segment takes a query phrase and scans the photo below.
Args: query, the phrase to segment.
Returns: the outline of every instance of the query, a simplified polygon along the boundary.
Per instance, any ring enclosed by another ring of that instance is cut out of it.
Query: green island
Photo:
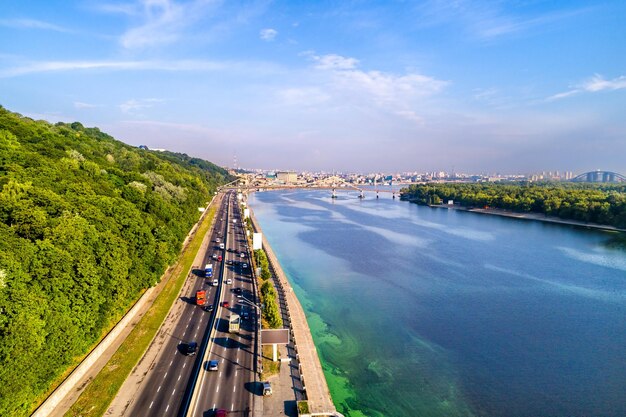
[[[626,228],[626,184],[603,184],[558,182],[532,183],[519,182],[521,183],[437,183],[415,184],[401,190],[401,198],[423,205],[440,205],[452,200],[464,207],[494,208],[524,213],[538,213],[563,219],[594,223],[622,228]]]
[[[126,145],[95,128],[86,128],[80,123],[51,123],[33,120],[0,107],[0,358],[0,415],[22,416],[30,414],[126,312],[146,289],[156,284],[168,266],[177,259],[184,240],[218,186],[232,180],[226,171],[206,161],[171,152],[155,152]]]

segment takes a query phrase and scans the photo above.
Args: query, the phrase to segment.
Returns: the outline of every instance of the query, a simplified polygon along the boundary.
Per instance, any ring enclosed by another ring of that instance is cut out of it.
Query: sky
[[[317,1],[115,0],[31,0],[0,2],[0,106],[33,118],[93,125],[126,143],[187,153],[227,167],[356,172],[449,171],[475,173],[528,173],[559,170],[579,173],[600,168],[626,174],[626,1],[456,0]]]

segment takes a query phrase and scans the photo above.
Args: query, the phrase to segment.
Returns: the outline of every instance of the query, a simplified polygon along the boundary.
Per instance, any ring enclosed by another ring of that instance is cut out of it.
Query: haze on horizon
[[[626,174],[626,1],[436,1],[264,1],[160,0],[112,1],[83,0],[75,1],[2,2],[0,14],[0,105],[36,119],[75,121],[100,128],[126,143],[183,152],[231,167],[235,153],[241,167],[273,169],[367,171],[454,170],[458,172],[526,172],[552,170],[581,172],[600,168]]]

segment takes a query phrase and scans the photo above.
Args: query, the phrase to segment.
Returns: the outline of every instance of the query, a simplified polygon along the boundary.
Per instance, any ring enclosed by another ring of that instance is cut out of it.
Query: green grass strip
[[[178,296],[196,256],[205,235],[208,231],[216,212],[216,205],[213,205],[204,219],[190,243],[181,255],[173,271],[172,276],[156,299],[153,304],[106,365],[83,392],[79,398],[65,415],[73,417],[102,416],[106,411],[129,374],[144,354]]]

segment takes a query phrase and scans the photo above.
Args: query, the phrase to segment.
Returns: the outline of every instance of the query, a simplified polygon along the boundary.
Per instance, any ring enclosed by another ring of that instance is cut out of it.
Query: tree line
[[[260,289],[260,293],[261,303],[263,304],[262,317],[265,327],[271,328],[273,329],[282,328],[283,323],[277,301],[277,293],[270,279],[272,277],[266,253],[262,248],[254,251],[255,260],[258,267],[261,268],[261,277],[262,283]]]
[[[535,183],[520,183],[437,183],[415,184],[401,190],[401,198],[421,204],[429,205],[446,203],[451,200],[465,207],[496,208],[520,212],[533,212],[566,219],[609,225],[626,229],[626,184],[564,183],[557,182]]]
[[[88,128],[77,122],[52,124],[23,117],[0,106],[0,363],[0,415],[28,415],[57,379],[86,352],[127,310],[145,289],[155,285],[166,268],[178,255],[184,238],[199,217],[198,207],[205,207],[218,185],[232,180],[226,171],[208,162],[169,152],[154,152],[128,146],[95,128]]]

